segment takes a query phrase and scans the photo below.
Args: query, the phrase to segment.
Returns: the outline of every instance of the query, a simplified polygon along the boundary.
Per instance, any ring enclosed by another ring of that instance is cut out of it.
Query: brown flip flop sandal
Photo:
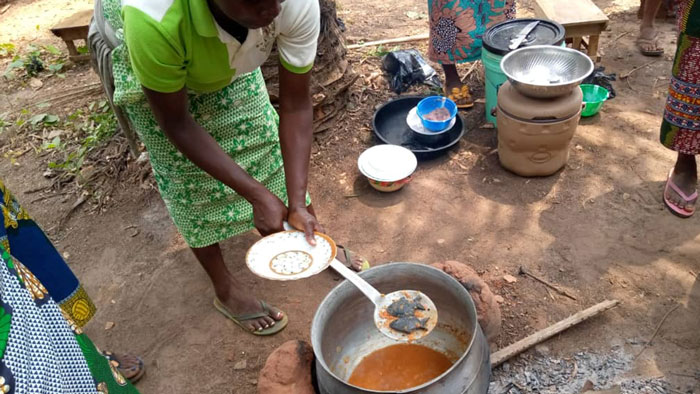
[[[664,48],[659,46],[658,37],[658,33],[655,33],[652,38],[648,38],[638,37],[636,43],[638,48],[643,55],[651,57],[656,57],[660,56],[664,54]],[[657,49],[645,49],[642,47],[651,47]]]
[[[260,303],[263,310],[260,312],[248,314],[236,315],[232,314],[224,304],[217,298],[213,301],[215,308],[225,316],[247,332],[257,336],[268,336],[273,335],[283,330],[287,326],[288,322],[287,314],[283,312],[283,317],[280,321],[275,320],[275,324],[262,330],[251,330],[242,323],[249,320],[258,319],[262,317],[270,316],[270,308],[268,304],[261,300]]]
[[[469,87],[464,83],[461,88],[453,88],[451,94],[447,92],[445,87],[445,95],[450,99],[456,103],[458,109],[465,109],[470,108],[474,106],[473,100],[469,91]]]
[[[107,351],[102,351],[101,353],[109,362],[124,378],[128,380],[133,384],[137,383],[138,381],[142,379],[145,374],[145,365],[142,359],[136,356],[131,356],[137,359],[137,364],[128,368],[124,368],[118,357],[111,352]]]
[[[344,254],[345,260],[345,265],[353,271],[357,271],[353,266],[352,261],[353,263],[353,258],[352,258],[354,253],[347,248],[337,243],[337,248],[342,250]],[[360,271],[364,271],[371,268],[369,261],[364,258],[361,266]]]

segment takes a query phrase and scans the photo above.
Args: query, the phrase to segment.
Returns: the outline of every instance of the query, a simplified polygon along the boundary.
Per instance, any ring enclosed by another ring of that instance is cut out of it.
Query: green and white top
[[[320,25],[320,12],[317,0],[286,0],[281,6],[281,11],[271,24],[263,28],[249,30],[247,37],[242,44],[218,25],[208,7],[206,0],[122,0],[123,35],[132,69],[141,84],[151,90],[166,93],[175,92],[185,87],[199,93],[212,92],[224,88],[239,76],[255,70],[266,61],[276,41],[281,63],[288,70],[295,73],[306,73],[312,68],[315,57]]]

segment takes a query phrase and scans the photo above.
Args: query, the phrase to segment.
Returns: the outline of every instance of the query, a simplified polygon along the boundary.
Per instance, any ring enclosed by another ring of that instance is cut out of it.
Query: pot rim
[[[311,336],[312,346],[316,362],[320,364],[326,372],[332,376],[339,382],[349,387],[371,393],[394,393],[398,394],[403,393],[412,393],[427,387],[435,383],[460,366],[463,360],[469,355],[477,336],[477,330],[479,330],[477,313],[473,299],[465,287],[452,276],[439,269],[423,263],[401,262],[391,262],[373,267],[369,270],[358,273],[362,277],[373,270],[382,269],[389,269],[389,267],[399,265],[418,265],[440,273],[445,276],[447,281],[451,281],[459,287],[468,301],[468,307],[474,318],[473,322],[469,328],[471,333],[469,342],[462,354],[445,372],[433,379],[420,385],[402,390],[381,391],[373,390],[353,385],[337,376],[327,365],[324,358],[319,353],[320,343],[313,334],[318,328],[318,315],[325,305],[330,302],[331,294],[342,286],[352,286],[352,284],[345,280],[331,290],[319,305],[312,320],[311,331]]]

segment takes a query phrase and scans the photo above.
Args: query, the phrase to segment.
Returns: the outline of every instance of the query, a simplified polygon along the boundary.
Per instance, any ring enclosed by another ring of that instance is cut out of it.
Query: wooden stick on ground
[[[635,356],[635,360],[646,350],[648,346],[650,346],[653,341],[657,335],[661,327],[672,312],[673,312],[682,304],[676,304],[675,306],[666,313],[658,324],[655,330],[650,338],[647,342],[645,342],[643,347],[639,353]]]
[[[519,269],[519,274],[528,276],[558,292],[560,294],[572,299],[573,301],[578,299],[573,295],[553,284],[535,275],[528,271],[521,265]]]
[[[491,368],[495,367],[507,360],[567,329],[576,325],[588,319],[612,308],[618,305],[621,302],[617,300],[606,300],[587,309],[579,312],[571,316],[533,334],[496,352],[491,354]]]
[[[621,75],[620,78],[621,79],[627,79],[630,75],[639,70],[647,67],[657,62],[659,60],[653,60],[638,67],[634,67],[633,69],[626,73]]]
[[[347,46],[347,49],[355,49],[364,47],[381,45],[386,44],[404,43],[407,42],[423,40],[428,39],[429,35],[426,33],[417,35],[400,37],[396,38],[379,40],[358,44],[352,44]]]

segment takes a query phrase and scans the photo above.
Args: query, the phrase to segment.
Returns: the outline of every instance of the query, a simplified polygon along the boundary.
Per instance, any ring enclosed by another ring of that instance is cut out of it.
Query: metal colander
[[[544,45],[527,47],[513,51],[504,57],[501,62],[501,68],[513,86],[521,93],[529,97],[542,98],[548,98],[557,97],[569,93],[585,79],[594,69],[594,64],[588,56],[576,50],[555,46]]]

